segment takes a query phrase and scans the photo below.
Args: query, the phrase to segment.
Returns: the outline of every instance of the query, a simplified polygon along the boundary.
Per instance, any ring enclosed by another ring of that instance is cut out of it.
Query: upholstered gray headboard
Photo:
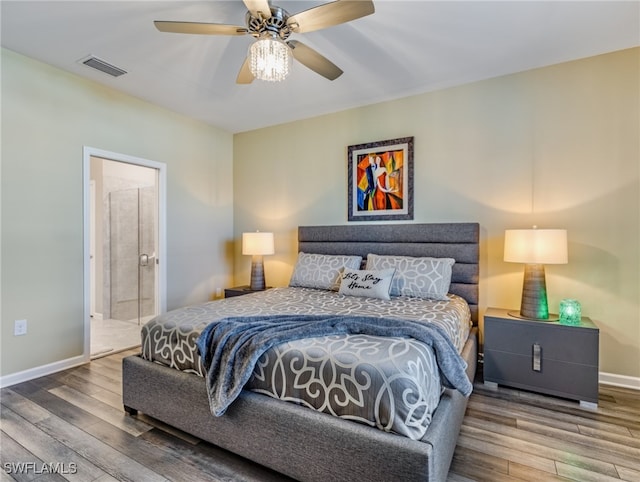
[[[478,320],[479,246],[479,223],[439,223],[437,224],[404,224],[313,226],[299,226],[298,231],[298,250],[309,253],[359,255],[365,258],[370,253],[385,255],[399,255],[420,257],[453,258],[457,261],[453,267],[450,292],[465,298],[471,309],[472,319],[476,324]]]

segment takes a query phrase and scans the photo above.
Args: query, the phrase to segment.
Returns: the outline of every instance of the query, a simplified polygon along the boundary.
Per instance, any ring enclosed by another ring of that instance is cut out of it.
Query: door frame
[[[94,180],[90,180],[89,183],[89,227],[90,249],[89,253],[90,269],[90,296],[89,294],[90,306],[89,311],[90,317],[96,318],[95,308],[96,286],[95,253],[96,251],[96,227],[95,223],[96,209],[96,186]]]
[[[90,171],[91,157],[96,157],[156,169],[158,177],[158,212],[156,258],[157,259],[156,310],[157,314],[166,313],[166,291],[167,287],[166,278],[166,245],[166,164],[150,160],[104,150],[87,146],[83,146],[83,234],[84,296],[84,342],[83,357],[85,361],[90,361],[91,299],[90,267],[91,243],[90,221],[91,217],[90,188]]]

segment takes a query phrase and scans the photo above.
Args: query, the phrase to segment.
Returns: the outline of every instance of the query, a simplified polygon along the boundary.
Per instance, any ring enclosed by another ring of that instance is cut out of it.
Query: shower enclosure
[[[104,284],[109,287],[104,292],[104,307],[109,309],[109,318],[126,321],[135,321],[139,324],[156,314],[156,216],[156,190],[154,186],[124,189],[110,192],[107,197],[105,226],[106,230],[104,251],[105,257]]]

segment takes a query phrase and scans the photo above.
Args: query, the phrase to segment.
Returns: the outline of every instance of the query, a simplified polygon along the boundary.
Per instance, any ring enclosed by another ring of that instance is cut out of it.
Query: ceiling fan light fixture
[[[273,33],[269,32],[259,37],[249,48],[249,68],[254,77],[260,80],[275,82],[284,80],[288,75],[291,69],[292,59],[291,51],[288,45]]]

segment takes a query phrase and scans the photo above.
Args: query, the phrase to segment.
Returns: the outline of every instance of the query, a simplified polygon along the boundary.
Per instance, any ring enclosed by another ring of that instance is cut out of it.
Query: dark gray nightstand
[[[487,385],[500,384],[580,401],[580,405],[591,408],[597,407],[598,397],[599,348],[599,329],[589,318],[583,317],[580,325],[565,325],[558,322],[547,322],[519,319],[509,315],[508,310],[488,308],[484,316],[484,380]]]
[[[228,298],[237,296],[241,296],[247,294],[256,292],[256,290],[251,290],[248,284],[247,285],[239,286],[230,288],[226,288],[224,291],[225,298]],[[268,290],[271,287],[267,287]],[[263,289],[258,291],[264,291]]]

